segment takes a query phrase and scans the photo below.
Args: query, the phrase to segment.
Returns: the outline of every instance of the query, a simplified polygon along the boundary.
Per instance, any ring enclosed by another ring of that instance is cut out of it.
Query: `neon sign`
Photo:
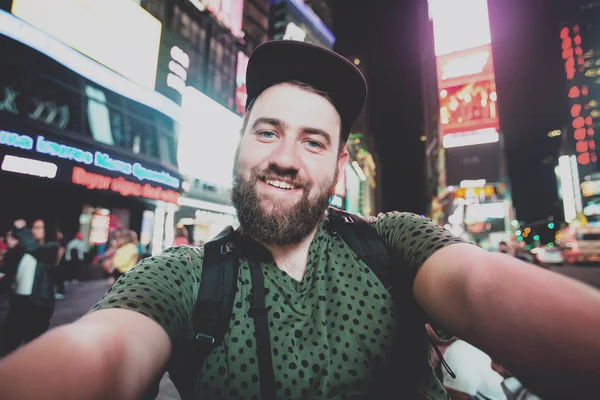
[[[36,152],[60,158],[87,164],[92,164],[94,160],[92,153],[73,147],[57,143],[47,140],[42,136],[38,136],[36,143]]]
[[[167,172],[163,171],[156,171],[145,167],[139,163],[132,164],[121,160],[116,159],[105,153],[98,151],[93,153],[79,148],[48,140],[43,136],[38,136],[36,140],[29,136],[6,131],[0,131],[0,144],[25,150],[33,150],[35,143],[35,151],[39,153],[87,165],[93,165],[99,168],[127,175],[132,175],[141,181],[150,181],[162,184],[178,189],[180,185],[180,180],[174,177]]]
[[[178,192],[168,189],[167,190],[153,186],[147,183],[143,185],[125,179],[121,177],[117,178],[108,177],[100,174],[92,173],[80,167],[73,167],[72,174],[72,183],[83,186],[89,189],[106,190],[114,192],[124,196],[133,196],[162,201],[178,204],[180,195]]]
[[[0,144],[8,146],[22,149],[27,150],[32,150],[34,142],[32,138],[28,136],[2,130],[0,130]]]

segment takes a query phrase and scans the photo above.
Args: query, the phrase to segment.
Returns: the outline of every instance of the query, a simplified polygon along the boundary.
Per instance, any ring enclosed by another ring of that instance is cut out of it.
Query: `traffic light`
[[[518,236],[517,239],[518,242],[522,242],[524,240],[523,236]]]
[[[550,229],[554,229],[555,225],[553,222],[549,222],[551,223],[548,223],[548,228]]]
[[[534,241],[538,241],[540,239],[539,235],[534,235],[533,238]]]

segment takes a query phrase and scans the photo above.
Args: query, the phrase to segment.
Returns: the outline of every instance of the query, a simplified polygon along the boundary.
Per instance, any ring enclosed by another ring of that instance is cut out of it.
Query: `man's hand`
[[[494,359],[506,365],[515,375],[544,399],[561,398],[585,398],[586,391],[600,390],[600,362],[600,344],[597,334],[600,330],[600,291],[584,284],[503,254],[491,253],[468,244],[453,244],[438,251],[427,260],[417,274],[413,288],[415,297],[422,308],[447,331],[458,336],[486,352]]]
[[[27,224],[25,220],[23,219],[19,219],[13,222],[15,223],[13,224],[16,229],[20,229],[25,228]]]

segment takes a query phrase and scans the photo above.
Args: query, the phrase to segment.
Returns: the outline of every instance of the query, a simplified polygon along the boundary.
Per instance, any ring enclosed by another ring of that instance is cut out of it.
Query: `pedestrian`
[[[174,246],[187,245],[189,245],[188,234],[188,232],[185,226],[179,226],[178,228],[177,226],[175,233]]]
[[[137,235],[134,231],[127,229],[123,231],[123,232],[119,242],[119,246],[112,259],[113,270],[111,276],[114,281],[115,281],[134,267],[138,261],[139,255]]]
[[[0,356],[4,356],[15,350],[21,345],[30,341],[41,335],[48,329],[55,305],[54,290],[54,277],[59,247],[56,237],[56,231],[51,225],[47,226],[43,219],[38,219],[33,222],[31,229],[27,229],[25,220],[19,219],[14,222],[14,228],[12,232],[17,241],[22,253],[18,263],[14,280],[14,290],[10,298],[9,311],[0,333]]]
[[[85,245],[83,241],[83,235],[81,232],[77,232],[71,241],[67,244],[65,254],[65,260],[67,263],[67,274],[66,278],[73,283],[76,283],[77,279],[77,274],[80,267],[84,260],[85,254]]]
[[[546,270],[533,268],[512,257],[479,249],[425,218],[410,213],[390,212],[368,220],[327,207],[349,158],[345,143],[366,99],[366,82],[355,65],[330,50],[298,41],[274,41],[258,46],[249,58],[246,80],[249,100],[235,157],[231,196],[239,221],[239,229],[229,228],[202,248],[178,246],[145,260],[121,278],[91,312],[73,324],[57,329],[0,363],[0,392],[11,398],[59,398],[65,393],[76,399],[109,398],[144,398],[167,369],[184,400],[205,398],[318,399],[366,398],[447,399],[447,395],[428,363],[426,322],[439,324],[440,328],[478,346],[524,379],[535,383],[543,397],[584,398],[583,394],[599,388],[600,363],[597,333],[600,329],[600,294],[594,289]],[[376,244],[383,244],[392,261],[383,271],[371,251],[363,254],[359,245],[375,251]],[[199,345],[212,346],[200,363],[189,362]],[[366,242],[349,241],[358,231],[376,233]],[[215,326],[225,328],[222,336],[207,335]],[[231,313],[222,314],[221,305],[231,304]],[[35,365],[35,382],[30,382],[31,365]],[[61,379],[66,374],[81,379]]]
[[[23,248],[19,245],[19,241],[12,233],[12,231],[8,231],[6,235],[6,248],[0,269],[0,275],[2,275],[2,279],[0,281],[0,294],[10,293],[15,280],[19,263],[24,253]]]

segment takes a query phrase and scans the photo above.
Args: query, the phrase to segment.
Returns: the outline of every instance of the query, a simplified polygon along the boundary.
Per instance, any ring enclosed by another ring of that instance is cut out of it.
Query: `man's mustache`
[[[262,172],[255,172],[255,177],[263,181],[272,180],[277,180],[289,183],[291,185],[297,188],[305,188],[310,187],[310,183],[298,177],[298,172],[295,170],[283,170],[274,166],[270,166],[266,171]]]

